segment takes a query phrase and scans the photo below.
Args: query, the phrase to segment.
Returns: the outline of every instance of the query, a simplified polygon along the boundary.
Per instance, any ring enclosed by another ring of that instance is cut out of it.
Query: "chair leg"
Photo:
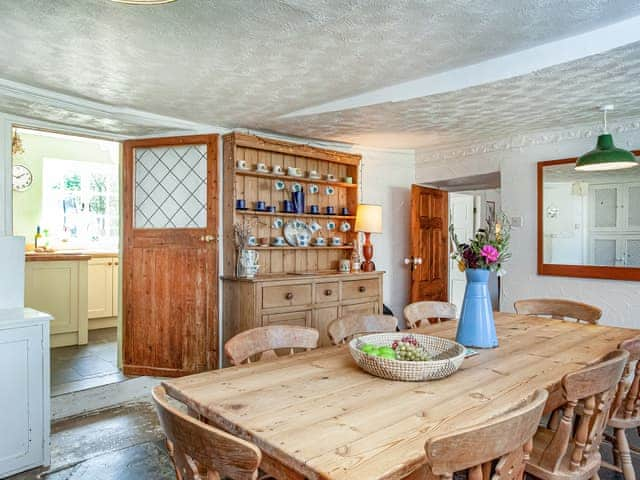
[[[616,441],[615,443],[615,447],[618,452],[620,460],[620,466],[622,469],[623,475],[625,480],[635,480],[635,474],[631,458],[631,454],[625,430],[623,429],[615,429],[614,433]]]
[[[591,478],[590,480],[600,480],[599,474],[597,473],[595,473]]]

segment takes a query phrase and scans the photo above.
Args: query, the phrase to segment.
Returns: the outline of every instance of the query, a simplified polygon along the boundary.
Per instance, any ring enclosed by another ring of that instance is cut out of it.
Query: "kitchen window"
[[[117,248],[119,232],[118,201],[118,165],[85,161],[73,161],[48,158],[43,158],[42,230],[50,238],[56,238],[57,248]]]

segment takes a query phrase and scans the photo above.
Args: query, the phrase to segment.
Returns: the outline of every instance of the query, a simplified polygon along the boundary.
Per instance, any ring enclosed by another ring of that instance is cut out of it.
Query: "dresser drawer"
[[[377,279],[365,279],[361,280],[351,280],[342,282],[342,300],[349,300],[370,297],[379,295],[379,283]]]
[[[320,283],[316,285],[315,290],[315,303],[322,303],[337,302],[339,299],[339,282],[332,282],[330,283]]]
[[[271,308],[307,305],[311,303],[312,293],[312,288],[311,284],[297,284],[293,285],[266,286],[262,288],[262,308]]]
[[[306,310],[304,311],[294,312],[288,313],[266,314],[262,316],[262,326],[277,325],[302,326],[307,327],[311,325],[311,310]]]
[[[349,305],[345,305],[341,307],[341,317],[344,317],[352,315],[370,315],[379,313],[378,308],[378,302],[366,302],[364,303],[355,304]]]

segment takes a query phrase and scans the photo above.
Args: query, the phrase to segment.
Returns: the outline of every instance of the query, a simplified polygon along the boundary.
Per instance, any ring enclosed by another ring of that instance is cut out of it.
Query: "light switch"
[[[511,226],[514,228],[522,228],[524,223],[524,217],[522,216],[512,216],[514,217],[510,217],[511,222]]]

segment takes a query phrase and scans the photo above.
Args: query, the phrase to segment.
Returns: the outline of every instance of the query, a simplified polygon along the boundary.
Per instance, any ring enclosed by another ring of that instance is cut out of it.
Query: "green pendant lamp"
[[[602,134],[598,136],[596,148],[578,158],[576,163],[575,170],[580,171],[600,171],[624,169],[634,167],[638,165],[638,161],[634,155],[629,151],[615,147],[612,136],[607,130],[607,112],[613,110],[613,105],[606,105],[600,108],[604,116],[604,130]]]

